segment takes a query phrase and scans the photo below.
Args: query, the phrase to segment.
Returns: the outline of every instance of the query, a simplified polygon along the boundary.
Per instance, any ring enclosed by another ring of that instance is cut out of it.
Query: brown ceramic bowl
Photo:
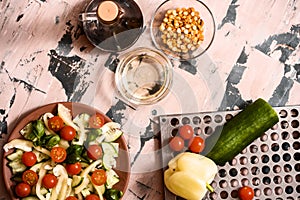
[[[121,181],[112,188],[117,189],[125,193],[128,185],[130,174],[130,163],[127,145],[124,136],[122,136],[115,141],[119,143],[119,156],[117,159],[117,165],[115,169]],[[57,107],[58,103],[53,103],[40,107],[29,114],[20,121],[19,121],[17,125],[11,133],[8,141],[17,138],[22,138],[21,134],[19,133],[22,128],[29,122],[37,119],[46,112],[50,112],[54,114],[57,112]],[[71,102],[60,102],[65,106],[71,110],[73,117],[83,112],[87,113],[91,115],[95,113],[101,113],[104,117],[106,122],[113,121],[105,115],[100,111],[87,105],[79,103]],[[11,170],[7,165],[8,161],[5,157],[13,152],[13,149],[8,152],[4,152],[3,159],[4,157],[3,164],[3,170],[4,180],[5,186],[9,192],[12,200],[19,199],[15,195],[12,187],[15,183],[9,179],[13,176]]]

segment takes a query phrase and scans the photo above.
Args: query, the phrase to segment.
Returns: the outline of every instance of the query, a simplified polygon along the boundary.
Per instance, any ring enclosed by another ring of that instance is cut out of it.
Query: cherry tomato
[[[100,200],[99,196],[94,194],[89,194],[91,195],[87,195],[85,199],[86,200]]]
[[[92,115],[89,120],[89,126],[92,128],[100,128],[104,125],[105,121],[104,123],[104,118],[101,114],[97,113],[93,115]]]
[[[254,191],[251,187],[247,186],[245,186],[241,187],[238,191],[238,195],[241,200],[252,200],[254,197]]]
[[[68,200],[79,200],[74,196],[69,196],[65,199]]]
[[[194,153],[198,153],[202,152],[205,146],[205,143],[203,139],[199,136],[196,136],[192,138],[189,143],[189,149]]]
[[[58,181],[57,177],[55,175],[51,174],[46,174],[43,178],[42,180],[42,184],[45,188],[49,189],[55,187]]]
[[[95,145],[90,145],[87,150],[87,154],[89,158],[93,160],[97,160],[101,158],[102,156],[102,149],[99,145],[93,144]]]
[[[81,169],[81,165],[78,161],[77,163],[71,164],[67,164],[65,168],[66,168],[68,174],[71,175],[76,175],[80,173]]]
[[[99,186],[105,184],[107,179],[106,171],[102,169],[98,169],[100,170],[96,170],[92,173],[91,178],[92,183]]]
[[[31,152],[24,152],[22,156],[22,163],[27,166],[33,166],[37,161],[37,155],[36,157],[35,153]]]
[[[61,147],[53,147],[51,150],[50,155],[53,161],[58,162],[56,163],[60,163],[62,162],[66,159],[67,155],[67,153],[65,149]]]
[[[22,183],[17,184],[15,188],[16,195],[20,197],[26,197],[30,194],[31,190],[30,184],[29,186],[27,183],[21,182]]]
[[[76,130],[71,126],[64,126],[60,131],[60,135],[62,139],[69,141],[73,140],[75,138],[76,134]]]
[[[23,172],[22,177],[23,182],[27,183],[28,185],[33,186],[37,183],[38,179],[38,177],[37,173],[31,170],[27,170]]]
[[[186,125],[181,126],[179,129],[179,134],[184,140],[188,140],[192,138],[194,134],[194,130],[191,126],[186,124]]]
[[[171,149],[175,151],[179,151],[183,150],[184,146],[184,141],[181,137],[177,136],[173,137],[170,141],[169,145]]]
[[[57,131],[58,131],[63,128],[64,124],[64,123],[61,117],[57,116],[55,116],[51,117],[48,121],[48,127],[52,130],[56,132]]]

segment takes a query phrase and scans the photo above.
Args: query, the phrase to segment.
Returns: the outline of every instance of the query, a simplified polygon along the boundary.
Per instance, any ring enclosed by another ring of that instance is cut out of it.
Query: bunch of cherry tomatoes
[[[169,146],[172,150],[178,152],[183,150],[186,144],[187,144],[189,150],[194,153],[198,153],[202,152],[205,146],[205,142],[202,137],[195,135],[194,134],[194,128],[187,124],[185,124],[178,129],[178,134],[170,139]]]

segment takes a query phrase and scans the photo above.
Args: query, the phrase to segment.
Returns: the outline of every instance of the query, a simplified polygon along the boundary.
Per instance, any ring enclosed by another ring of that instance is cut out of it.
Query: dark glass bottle
[[[137,40],[141,34],[143,30],[143,15],[139,7],[134,0],[92,0],[86,8],[84,13],[80,13],[79,20],[82,21],[84,30],[87,37],[91,42],[95,46],[102,50],[112,52],[125,50],[134,44]]]

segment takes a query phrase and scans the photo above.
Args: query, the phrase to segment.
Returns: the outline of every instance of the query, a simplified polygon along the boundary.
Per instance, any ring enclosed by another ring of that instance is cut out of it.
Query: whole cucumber
[[[254,102],[241,111],[234,117],[224,124],[224,126],[216,130],[217,133],[213,133],[209,141],[210,145],[213,143],[211,140],[217,140],[216,144],[211,149],[206,156],[214,161],[217,165],[223,165],[227,162],[230,161],[245,148],[255,140],[260,137],[263,133],[276,124],[279,120],[277,113],[265,100],[259,98]],[[220,138],[216,138],[217,135]]]

